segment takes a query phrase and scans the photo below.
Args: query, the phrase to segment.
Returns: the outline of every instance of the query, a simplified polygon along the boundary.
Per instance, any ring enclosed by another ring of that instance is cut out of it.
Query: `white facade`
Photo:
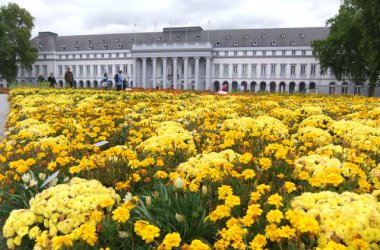
[[[17,81],[35,82],[38,76],[42,75],[46,80],[50,73],[54,74],[60,87],[64,87],[64,73],[69,66],[74,75],[76,88],[99,88],[101,79],[104,73],[108,73],[109,79],[113,81],[113,75],[120,69],[128,83],[129,87],[140,88],[186,89],[218,91],[223,84],[228,84],[228,91],[237,91],[240,85],[244,85],[245,90],[253,92],[263,91],[278,92],[315,92],[343,94],[367,94],[365,84],[357,84],[347,81],[337,81],[332,74],[321,75],[318,61],[314,57],[310,43],[315,39],[324,39],[329,31],[325,28],[264,29],[204,31],[199,27],[189,27],[185,28],[165,28],[163,32],[155,33],[146,33],[84,36],[62,36],[49,32],[40,32],[39,36],[32,40],[39,49],[39,55],[31,73],[20,68]]]

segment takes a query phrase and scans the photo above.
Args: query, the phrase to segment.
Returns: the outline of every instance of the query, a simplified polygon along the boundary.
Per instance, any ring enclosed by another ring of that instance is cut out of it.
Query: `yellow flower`
[[[271,223],[279,223],[282,221],[280,220],[284,218],[284,217],[281,211],[279,210],[272,210],[268,212],[266,216],[268,222]]]
[[[206,244],[201,241],[201,240],[196,239],[192,241],[189,247],[189,250],[210,250],[211,248]]]
[[[224,200],[225,199],[229,196],[233,194],[233,188],[232,190],[231,186],[226,185],[222,185],[222,186],[218,188],[218,199]]]
[[[154,176],[156,179],[165,179],[169,176],[168,175],[166,172],[162,171],[157,171]]]
[[[242,174],[243,178],[246,180],[252,179],[256,176],[255,172],[251,169],[247,169],[243,171]]]
[[[261,166],[261,170],[263,171],[268,170],[271,166],[272,165],[272,161],[268,158],[261,158],[259,161],[259,162]]]
[[[286,189],[287,193],[291,193],[296,190],[297,190],[297,189],[294,183],[292,182],[287,182],[289,181],[285,182],[284,187]]]
[[[138,235],[147,243],[153,242],[154,238],[159,237],[159,235],[160,229],[157,227],[153,225],[150,225],[149,222],[145,221],[136,221],[134,225],[134,230],[136,233]]]
[[[230,207],[231,207],[231,208],[235,206],[240,205],[240,198],[237,196],[233,195],[229,195],[225,200],[225,204]]]
[[[244,164],[248,164],[251,160],[253,156],[252,155],[251,153],[246,153],[244,154],[239,157],[239,162]]]
[[[108,207],[112,207],[115,202],[114,200],[110,198],[105,198],[107,199],[103,199],[100,204],[101,207],[104,208]]]
[[[128,208],[123,204],[124,205],[120,206],[113,211],[112,214],[113,214],[112,219],[116,221],[121,223],[125,223],[130,217],[130,212]]]
[[[181,240],[180,234],[176,232],[172,233],[168,233],[165,237],[162,243],[164,245],[164,249],[166,250],[170,250],[174,247],[179,247]]]
[[[275,205],[277,208],[283,206],[282,202],[283,198],[279,195],[278,194],[275,194],[271,195],[268,199],[268,204]]]
[[[256,250],[263,249],[266,245],[267,243],[266,238],[265,236],[261,234],[257,234],[251,242],[250,245],[252,249]]]
[[[214,222],[220,219],[225,218],[230,216],[231,208],[231,207],[224,205],[218,205],[215,210],[210,213],[206,219],[208,219]]]
[[[65,235],[63,236],[57,236],[53,237],[51,241],[52,243],[52,248],[55,250],[61,249],[63,245],[64,246],[68,248],[72,247],[73,245],[72,239],[70,235]]]
[[[89,244],[89,245],[94,246],[98,239],[98,238],[96,234],[96,229],[94,225],[87,224],[83,224],[80,228],[81,236],[81,238]]]

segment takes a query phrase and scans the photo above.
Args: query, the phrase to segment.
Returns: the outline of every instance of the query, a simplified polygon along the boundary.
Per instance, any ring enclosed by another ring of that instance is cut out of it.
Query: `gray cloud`
[[[337,14],[340,4],[340,0],[260,0],[220,0],[216,1],[206,0],[138,0],[114,0],[110,1],[92,0],[35,0],[31,1],[19,0],[12,0],[27,10],[35,17],[35,27],[32,35],[36,36],[39,31],[51,31],[63,35],[114,33],[141,32],[161,31],[163,27],[174,26],[201,26],[206,30],[210,19],[210,29],[236,29],[259,28],[324,26],[326,20]],[[0,5],[6,4],[9,0],[0,0]]]

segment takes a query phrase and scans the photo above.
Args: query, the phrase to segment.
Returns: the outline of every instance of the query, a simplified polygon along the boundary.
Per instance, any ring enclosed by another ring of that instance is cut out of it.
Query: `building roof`
[[[210,30],[204,30],[200,27],[171,27],[169,28],[164,28],[162,32],[129,33],[109,34],[61,36],[51,32],[40,32],[38,36],[32,39],[32,42],[38,47],[40,51],[75,51],[104,50],[119,50],[132,49],[132,44],[145,44],[184,43],[197,43],[210,42],[214,48],[245,47],[273,47],[296,46],[310,46],[313,40],[325,39],[329,32],[329,27],[287,28],[248,29]]]

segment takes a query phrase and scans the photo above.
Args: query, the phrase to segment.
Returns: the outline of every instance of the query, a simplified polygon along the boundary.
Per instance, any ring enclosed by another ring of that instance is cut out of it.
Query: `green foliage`
[[[322,73],[326,73],[330,68],[334,73],[338,81],[347,78],[358,83],[362,83],[368,81],[373,86],[379,83],[380,77],[380,5],[378,0],[344,0],[340,8],[338,15],[328,20],[326,25],[330,27],[329,36],[324,40],[318,40],[314,41],[312,46],[316,56],[320,60]]]
[[[9,83],[16,78],[18,66],[31,71],[32,65],[37,58],[37,49],[31,45],[30,41],[31,35],[31,31],[34,26],[33,22],[33,18],[28,11],[20,7],[14,3],[9,3],[8,5],[0,7],[0,73]]]
[[[136,207],[134,211],[138,219],[149,221],[167,233],[172,232],[179,232],[183,241],[189,243],[194,239],[212,239],[216,233],[216,227],[208,221],[204,221],[211,209],[208,198],[199,192],[184,192],[175,188],[174,186],[166,186],[161,182],[159,182],[154,186],[155,194],[152,198],[152,204],[148,206],[140,199],[140,206]]]

